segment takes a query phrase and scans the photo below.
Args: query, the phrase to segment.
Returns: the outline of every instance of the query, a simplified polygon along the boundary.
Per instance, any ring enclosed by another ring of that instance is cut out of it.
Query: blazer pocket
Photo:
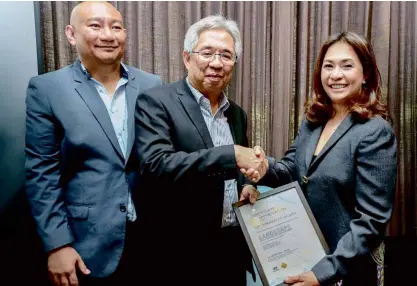
[[[84,205],[77,205],[67,204],[67,216],[70,218],[84,220],[88,218],[89,211],[89,207]]]

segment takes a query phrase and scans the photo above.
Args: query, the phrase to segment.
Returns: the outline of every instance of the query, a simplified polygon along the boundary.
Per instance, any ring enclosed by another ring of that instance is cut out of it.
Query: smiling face
[[[232,74],[234,66],[234,62],[230,63],[224,63],[217,54],[212,60],[205,60],[197,53],[192,53],[190,54],[186,51],[184,51],[183,56],[184,63],[188,71],[188,78],[191,84],[205,96],[219,96],[230,82],[232,78]],[[222,53],[235,54],[233,37],[225,30],[221,29],[212,29],[204,31],[199,34],[198,42],[193,51],[198,52]]]
[[[78,54],[83,62],[92,62],[100,64],[112,64],[119,63],[123,55],[125,47],[126,35],[121,15],[113,6],[107,3],[84,2],[75,8],[71,17],[71,25],[66,26],[66,32],[69,42],[76,47]]]
[[[331,100],[333,104],[344,105],[347,99],[349,99],[361,92],[361,87],[364,80],[363,67],[357,55],[351,46],[344,42],[337,42],[329,47],[325,55],[321,69],[321,82],[324,90]]]

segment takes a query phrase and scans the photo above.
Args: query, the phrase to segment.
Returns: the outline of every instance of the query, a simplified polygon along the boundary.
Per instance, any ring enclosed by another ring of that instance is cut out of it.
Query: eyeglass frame
[[[226,53],[213,53],[211,57],[212,58],[205,58],[202,60],[209,62],[210,62],[214,60],[215,56],[219,56],[220,61],[224,64],[224,61],[222,59],[222,55]],[[233,54],[232,53],[233,57],[233,62],[232,60],[233,65],[237,63],[238,61],[237,55]],[[201,59],[200,53],[203,51],[191,51],[188,53],[193,54],[198,54]]]

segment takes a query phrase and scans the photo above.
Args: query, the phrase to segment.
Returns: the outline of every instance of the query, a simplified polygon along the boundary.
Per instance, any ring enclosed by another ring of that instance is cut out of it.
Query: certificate
[[[251,204],[247,201],[242,201],[232,204],[253,257],[261,279],[264,286],[287,285],[283,283],[285,277],[299,274],[308,271],[328,253],[328,247],[306,200],[297,181],[260,194],[255,204]]]

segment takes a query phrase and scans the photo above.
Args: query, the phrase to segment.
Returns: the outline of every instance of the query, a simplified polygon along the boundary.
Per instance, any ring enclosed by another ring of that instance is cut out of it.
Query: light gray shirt
[[[119,144],[126,161],[126,154],[128,135],[128,130],[127,123],[128,113],[126,99],[126,85],[128,81],[128,68],[121,62],[122,75],[123,74],[117,85],[113,96],[109,95],[105,87],[98,81],[91,77],[85,67],[81,63],[82,70],[88,75],[89,79],[93,82],[96,89],[103,102],[105,105],[113,126]],[[130,221],[136,221],[136,213],[134,205],[129,191],[127,210],[127,219]]]
[[[191,85],[187,76],[186,81],[199,105],[200,109],[214,145],[214,146],[233,145],[234,143],[229,124],[228,125],[227,118],[224,113],[230,105],[230,104],[227,98],[223,93],[218,109],[214,115],[212,112],[210,102],[207,98]],[[236,217],[232,207],[232,204],[238,200],[237,183],[235,179],[230,180],[225,180],[225,185],[223,206],[222,227],[233,225],[237,225]]]

